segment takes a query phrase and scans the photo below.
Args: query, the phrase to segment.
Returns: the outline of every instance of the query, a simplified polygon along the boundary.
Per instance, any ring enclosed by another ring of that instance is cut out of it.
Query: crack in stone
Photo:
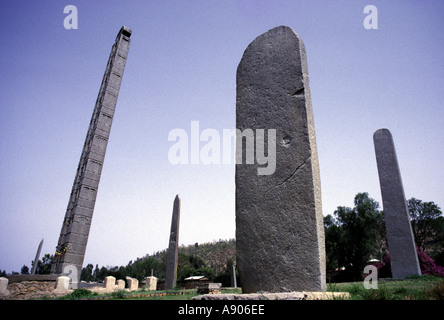
[[[291,175],[285,179],[284,180],[284,181],[279,184],[278,184],[273,187],[278,187],[284,184],[294,176],[307,162],[307,161],[311,159],[311,156],[310,156],[300,165],[299,165]]]
[[[265,192],[266,193],[270,190],[274,188],[279,187],[281,186],[294,177],[299,170],[311,159],[311,156],[309,156],[302,164],[297,167],[296,168],[293,173],[286,178],[280,183],[273,186],[267,189]]]

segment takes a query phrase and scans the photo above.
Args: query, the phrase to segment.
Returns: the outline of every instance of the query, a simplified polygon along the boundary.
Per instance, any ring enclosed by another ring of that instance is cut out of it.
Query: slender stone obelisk
[[[181,201],[179,195],[176,195],[174,202],[173,208],[171,228],[170,235],[168,251],[167,255],[166,268],[165,284],[164,286],[165,290],[171,290],[175,288],[177,279],[178,255],[179,228],[180,216],[180,205]]]
[[[77,270],[77,279],[80,276],[90,229],[101,173],[115,109],[126,62],[130,45],[131,30],[124,26],[120,30],[115,40],[106,68],[93,113],[74,181],[70,198],[61,231],[55,256],[55,260],[51,268],[52,273],[58,274],[63,273],[66,266],[74,266]]]
[[[303,42],[297,34],[289,27],[281,26],[268,31],[255,39],[246,49],[237,69],[236,125],[239,139],[239,133],[249,129],[258,132],[258,129],[276,129],[276,141],[268,140],[268,144],[276,143],[276,168],[273,174],[259,176],[258,141],[264,137],[256,134],[256,163],[250,164],[236,162],[236,250],[240,284],[244,292],[250,293],[260,291],[322,291],[326,290],[325,277],[325,247],[320,178],[312,107],[309,87],[306,54]],[[248,151],[243,147],[236,150],[237,156]]]
[[[42,247],[44,240],[43,238],[39,244],[33,264],[33,266],[31,272],[32,275],[36,274],[37,268],[38,263]]]
[[[392,277],[397,279],[401,279],[411,275],[419,275],[421,274],[411,225],[398,162],[396,152],[392,135],[388,129],[379,129],[374,133],[373,137],[383,204],[388,245],[390,254]]]
[[[236,276],[235,265],[233,264],[232,266],[231,279],[230,278],[231,282],[231,287],[236,288],[237,288],[237,281]]]

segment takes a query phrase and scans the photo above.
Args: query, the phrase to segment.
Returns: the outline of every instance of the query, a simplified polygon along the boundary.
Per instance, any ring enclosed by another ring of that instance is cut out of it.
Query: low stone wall
[[[20,282],[14,282],[9,284],[7,288],[9,295],[0,296],[0,299],[15,300],[35,299],[39,299],[44,297],[48,297],[50,298],[59,296],[61,294],[54,292],[56,284],[56,281],[24,281]]]
[[[68,289],[69,285],[69,278],[64,276],[56,275],[7,275],[7,277],[0,277],[0,300],[15,300],[36,299],[40,299],[45,297],[52,298],[65,295],[73,291]]]
[[[33,275],[19,275],[13,274],[15,275],[6,275],[6,277],[9,281],[9,284],[18,282],[31,281],[36,281],[40,282],[42,281],[53,282],[55,283],[60,275],[54,274],[43,275],[39,274]]]
[[[70,280],[67,276],[53,275],[44,276],[38,275],[29,275],[25,276],[19,275],[5,277],[0,277],[0,300],[17,300],[51,298],[63,296],[75,290],[68,289]],[[114,277],[110,276],[106,278],[104,283],[100,285],[86,286],[84,288],[93,292],[104,294],[119,291],[123,291],[130,292],[139,290],[139,282],[137,279],[128,277],[126,279],[128,286],[125,290],[125,281],[121,279],[117,280]],[[157,278],[153,277],[147,277],[145,288],[147,290],[156,290]],[[82,283],[80,283],[78,288],[82,288]]]

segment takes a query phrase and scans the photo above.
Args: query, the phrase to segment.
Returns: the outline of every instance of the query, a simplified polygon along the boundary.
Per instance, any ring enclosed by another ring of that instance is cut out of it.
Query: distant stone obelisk
[[[39,244],[33,264],[33,266],[31,272],[32,275],[36,274],[38,263],[42,247],[44,240],[43,238]]]
[[[74,181],[70,198],[60,234],[53,265],[51,267],[51,273],[62,274],[67,265],[71,271],[74,266],[77,270],[76,278],[80,276],[90,229],[103,163],[121,83],[130,45],[131,30],[123,25],[116,38],[107,65],[93,113]]]
[[[419,275],[421,274],[411,225],[398,162],[396,152],[392,135],[388,129],[379,129],[373,135],[376,158],[383,204],[388,245],[390,254],[392,277],[397,279],[401,279],[411,275]]]
[[[165,284],[164,286],[165,290],[171,290],[175,288],[177,279],[178,253],[179,230],[180,214],[180,198],[177,194],[174,201],[171,228],[170,235],[168,251],[167,255],[166,268]]]
[[[324,230],[321,200],[321,188],[319,167],[305,47],[299,36],[289,27],[281,26],[270,30],[256,38],[246,49],[237,68],[236,127],[238,132],[250,130],[276,130],[276,141],[269,138],[268,145],[275,143],[275,173],[268,175],[257,175],[260,164],[258,153],[261,137],[256,133],[256,153],[256,163],[250,164],[236,163],[236,263],[243,292],[250,293],[261,291],[326,291],[326,271]],[[237,148],[236,157],[241,152],[248,156],[248,139],[245,148]]]
[[[236,275],[235,266],[233,263],[232,267],[231,278],[231,287],[236,288],[237,288],[237,282]]]

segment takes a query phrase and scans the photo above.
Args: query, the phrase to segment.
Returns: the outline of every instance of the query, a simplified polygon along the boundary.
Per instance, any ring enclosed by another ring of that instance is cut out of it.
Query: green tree
[[[147,257],[149,258],[144,258],[142,261],[143,265],[144,275],[145,277],[151,275],[151,270],[153,270],[153,275],[157,277],[162,267],[160,262],[159,260],[154,258],[155,257]]]
[[[86,281],[88,282],[93,281],[93,266],[92,264],[88,264],[86,267],[82,268],[81,273],[80,280],[82,281]]]
[[[179,252],[178,258],[177,280],[182,281],[186,278],[192,276],[202,275],[210,279],[214,279],[214,271],[211,267],[207,266],[205,262],[201,257],[191,254],[192,255],[187,255],[183,253]]]
[[[105,277],[109,275],[108,273],[109,273],[107,268],[103,266],[102,266],[99,271],[97,277],[97,281],[104,281]],[[117,277],[116,279],[118,279]]]
[[[37,273],[40,274],[50,274],[51,268],[52,262],[53,264],[54,255],[51,255],[47,253],[42,258],[42,260],[38,260],[37,269]]]
[[[442,212],[438,206],[433,202],[424,202],[421,200],[415,198],[411,198],[407,202],[416,245],[420,247],[424,250],[430,249],[429,246],[433,245],[436,241],[437,236],[441,233],[444,226],[443,221]]]
[[[342,229],[336,219],[330,214],[324,217],[325,238],[326,256],[326,266],[327,270],[333,270],[337,268],[343,267],[345,264],[344,260],[340,246],[342,242]]]
[[[21,269],[21,273],[20,271],[21,274],[27,274],[25,275],[29,274],[29,267],[25,265],[23,265]]]
[[[231,285],[231,281],[232,269],[234,264],[234,260],[232,257],[228,257],[226,260],[224,269],[218,275],[214,277],[214,282],[221,283],[223,287],[230,287]],[[237,277],[237,271],[236,269],[236,279]],[[239,283],[239,281],[236,282]]]
[[[414,198],[410,198],[407,202],[413,231],[416,245],[425,251],[441,265],[444,263],[444,218],[441,209],[433,202],[424,202],[421,200]]]
[[[331,269],[335,264],[338,267],[345,267],[351,279],[356,280],[362,279],[362,273],[367,261],[373,257],[379,257],[381,253],[382,244],[385,240],[385,234],[383,226],[383,216],[379,209],[379,203],[373,199],[369,197],[368,193],[359,193],[355,196],[354,203],[354,208],[342,207],[338,207],[332,216],[325,216],[324,221],[326,239],[327,259],[327,264]]]

